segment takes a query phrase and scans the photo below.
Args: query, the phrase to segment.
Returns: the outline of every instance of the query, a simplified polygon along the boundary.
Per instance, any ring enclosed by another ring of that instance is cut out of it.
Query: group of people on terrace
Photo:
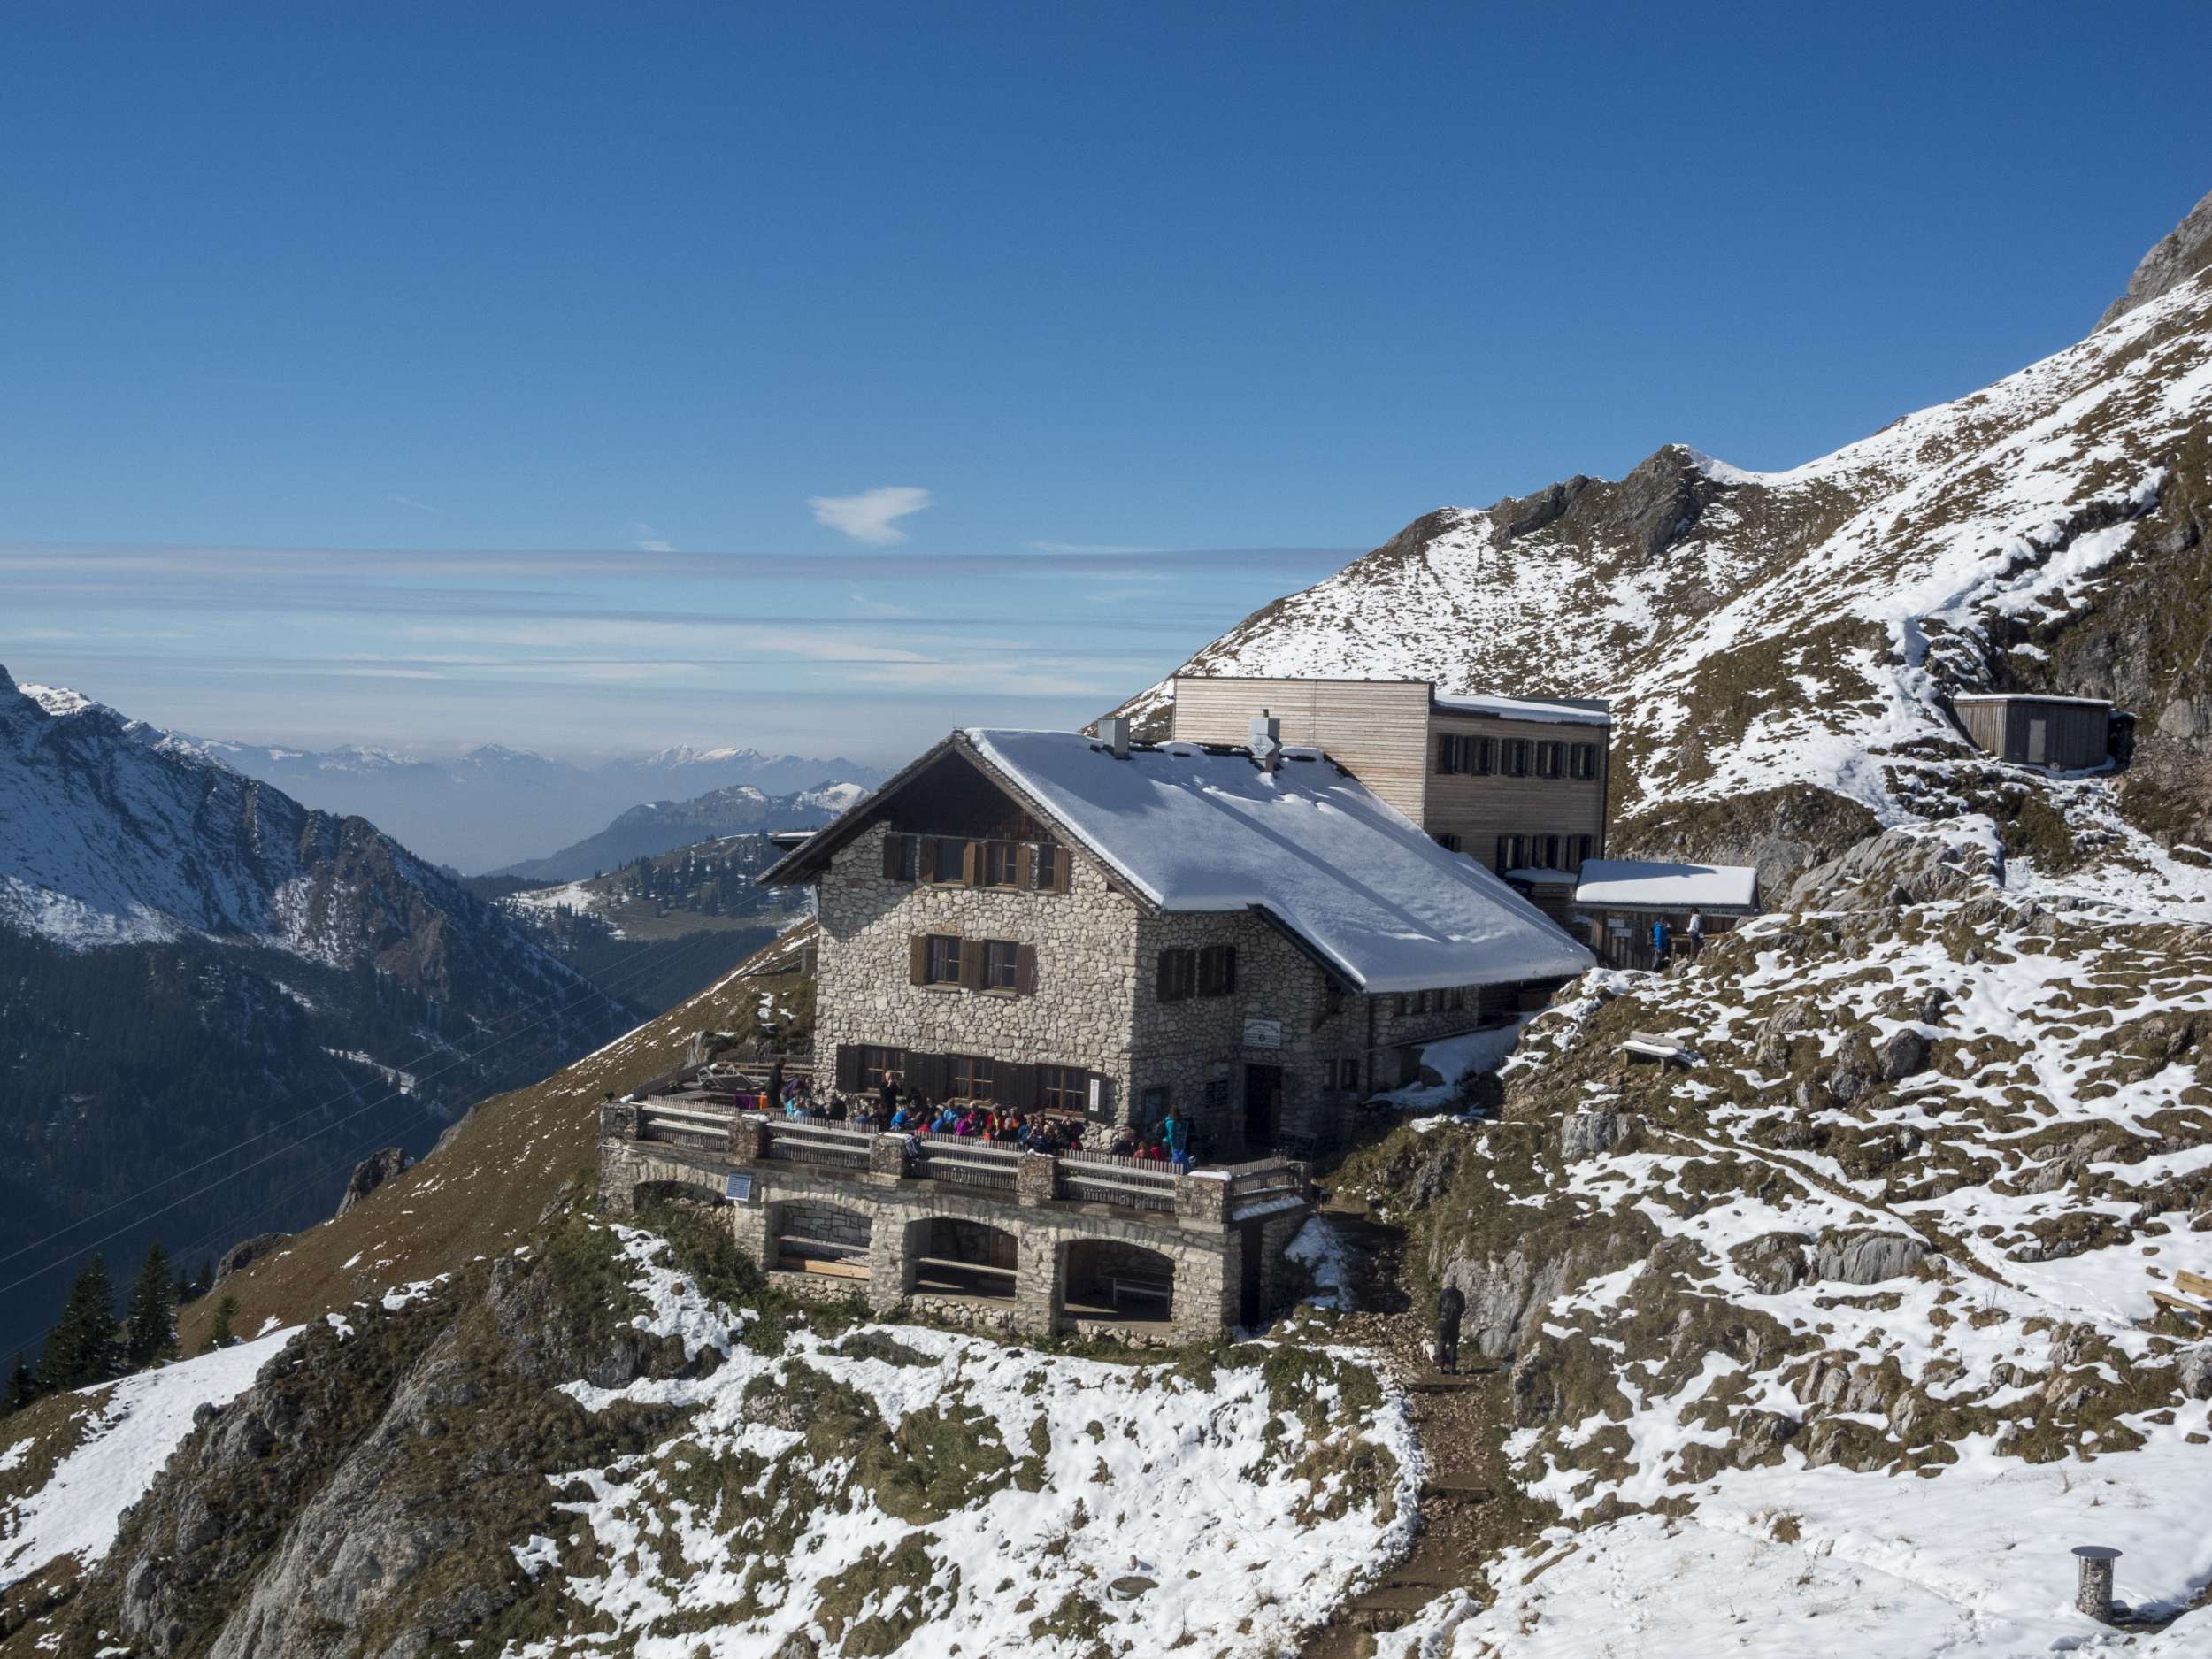
[[[982,1141],[1054,1155],[1082,1148],[1086,1126],[1078,1119],[999,1107],[986,1101],[931,1101],[904,1084],[901,1072],[886,1072],[875,1092],[851,1100],[835,1090],[818,1101],[810,1077],[786,1078],[780,1058],[772,1064],[758,1108],[794,1122],[826,1123],[912,1134]],[[1114,1156],[1188,1169],[1194,1162],[1189,1125],[1171,1112],[1143,1133],[1125,1126],[1105,1149]]]

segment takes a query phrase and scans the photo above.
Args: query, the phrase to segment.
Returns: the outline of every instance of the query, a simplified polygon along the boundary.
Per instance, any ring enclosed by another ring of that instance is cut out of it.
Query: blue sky
[[[11,6],[0,27],[0,663],[206,735],[450,748],[485,740],[575,753],[732,741],[894,758],[957,720],[1068,724],[1153,679],[1248,611],[1446,503],[1485,503],[1577,472],[1616,476],[1670,439],[1755,467],[1789,465],[2006,373],[2084,333],[2139,255],[2212,184],[2200,98],[2212,8],[2163,6]]]

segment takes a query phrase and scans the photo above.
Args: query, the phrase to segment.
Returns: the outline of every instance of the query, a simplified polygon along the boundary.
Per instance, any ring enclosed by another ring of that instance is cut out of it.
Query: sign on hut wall
[[[1249,1018],[1244,1021],[1244,1046],[1249,1048],[1279,1049],[1282,1043],[1282,1022],[1278,1019]]]

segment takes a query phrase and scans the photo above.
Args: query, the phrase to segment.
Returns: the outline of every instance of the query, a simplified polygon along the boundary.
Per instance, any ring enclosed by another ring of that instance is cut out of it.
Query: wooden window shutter
[[[904,867],[905,837],[896,833],[887,833],[883,840],[882,875],[887,879],[896,880],[904,879]]]
[[[964,844],[960,879],[963,885],[972,887],[977,885],[979,879],[982,843],[971,841]]]
[[[1034,1109],[1037,1100],[1037,1068],[1034,1064],[998,1063],[997,1078],[1001,1102],[1011,1110],[1025,1110]]]
[[[937,879],[936,860],[937,842],[934,837],[922,836],[917,838],[916,871],[918,880],[924,883],[933,882]]]
[[[1173,961],[1175,954],[1172,949],[1163,949],[1158,955],[1156,970],[1156,1000],[1164,1002],[1173,1000]]]
[[[987,945],[983,940],[970,939],[961,941],[959,982],[964,988],[980,990],[985,983]]]
[[[1015,884],[1018,888],[1028,889],[1036,886],[1036,856],[1034,848],[1025,842],[1018,847],[1017,853]]]
[[[1018,943],[1016,949],[1015,989],[1020,995],[1033,995],[1037,987],[1037,960],[1035,946],[1026,943]]]
[[[1056,846],[1052,849],[1050,890],[1064,894],[1071,889],[1072,855],[1071,849],[1064,846]]]
[[[1221,947],[1221,966],[1219,975],[1219,994],[1229,995],[1235,991],[1237,984],[1237,951],[1233,944]]]
[[[835,1053],[835,1087],[847,1092],[857,1091],[861,1087],[862,1051],[855,1045],[838,1045]]]
[[[1436,740],[1435,770],[1441,774],[1452,772],[1452,738],[1448,734],[1439,733]]]
[[[926,935],[913,935],[910,941],[910,984],[917,986],[926,985],[929,956],[929,937]]]

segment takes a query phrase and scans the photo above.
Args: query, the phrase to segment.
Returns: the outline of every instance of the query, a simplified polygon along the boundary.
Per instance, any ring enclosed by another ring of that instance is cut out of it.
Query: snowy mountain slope
[[[749,832],[816,827],[830,821],[869,792],[865,783],[849,781],[821,781],[810,787],[783,795],[772,795],[750,784],[735,785],[682,801],[657,800],[625,810],[605,828],[553,854],[518,864],[499,873],[550,884],[585,879],[631,862],[711,839]]]
[[[1930,770],[1968,752],[1940,704],[1947,692],[2021,687],[2115,698],[2139,717],[2138,770],[2170,794],[2162,839],[2201,839],[2212,823],[2212,676],[2203,568],[2212,501],[2212,275],[2200,271],[2152,294],[2083,342],[1972,396],[1907,417],[1871,437],[1786,472],[1750,473],[1671,444],[1616,484],[1578,477],[1528,498],[1429,514],[1340,573],[1259,611],[1191,659],[1184,672],[1426,677],[1448,689],[1611,695],[1619,720],[1615,810],[1624,844],[1655,849],[1704,839],[1715,852],[1755,851],[1781,826],[1801,843],[1772,873],[1883,824],[1957,809]],[[1168,696],[1164,681],[1125,706],[1156,724]]]
[[[747,784],[771,795],[789,795],[832,778],[878,781],[879,770],[852,761],[768,754],[744,747],[664,749],[648,756],[580,764],[498,744],[483,745],[455,757],[412,757],[356,744],[320,752],[180,736],[177,741],[250,777],[276,785],[311,807],[368,818],[425,856],[470,872],[492,870],[583,836],[641,802],[687,796]]]
[[[1545,1521],[1485,1569],[1486,1603],[1446,1597],[1381,1652],[1532,1659],[1601,1645],[1655,1653],[2016,1655],[2095,1643],[2102,1632],[2070,1606],[2072,1543],[2122,1547],[2121,1599],[2176,1624],[2135,1652],[2200,1652],[2212,1609],[2186,1612],[2212,1587],[2212,1493],[2200,1478],[2212,1419],[2212,1340],[2150,1298],[2181,1270],[2212,1271],[2212,931],[2004,894],[1993,881],[1985,823],[1939,844],[1955,879],[1947,897],[1895,906],[1863,855],[1802,913],[1759,918],[1670,974],[1593,974],[1533,1024],[1507,1068],[1502,1122],[1409,1136],[1379,1160],[1370,1195],[1424,1240],[1429,1272],[1465,1290],[1471,1343],[1507,1361],[1503,1455]],[[1631,1064],[1617,1046],[1631,1030],[1670,1033],[1694,1056],[1682,1068]],[[1892,869],[1909,864],[1913,833],[1891,833]]]

